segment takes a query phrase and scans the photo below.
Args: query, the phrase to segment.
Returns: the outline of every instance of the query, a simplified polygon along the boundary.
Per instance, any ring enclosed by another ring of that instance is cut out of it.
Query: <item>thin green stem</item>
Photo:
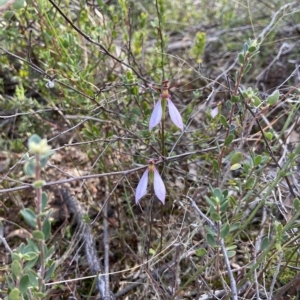
[[[161,148],[162,156],[165,157],[165,141],[164,137],[165,133],[164,135],[165,120],[163,119],[162,118],[162,123],[161,138]]]
[[[37,222],[38,230],[42,232],[42,221],[41,217],[42,211],[42,189],[43,188],[40,187],[36,188],[36,208]],[[39,242],[41,271],[39,278],[39,291],[43,293],[44,278],[45,272],[44,245],[44,241],[42,238]],[[35,172],[35,180],[37,181],[41,180],[41,172],[40,157],[38,153],[36,153],[35,156],[36,163]]]

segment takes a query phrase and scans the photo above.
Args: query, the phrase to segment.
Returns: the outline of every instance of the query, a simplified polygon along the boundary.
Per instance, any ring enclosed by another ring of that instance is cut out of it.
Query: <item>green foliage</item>
[[[202,61],[202,55],[203,55],[206,42],[206,33],[204,32],[197,32],[195,36],[194,43],[191,49],[191,54],[193,58],[198,62],[196,63],[201,63]]]
[[[208,276],[228,272],[223,261],[225,255],[229,259],[240,253],[235,261],[246,267],[243,280],[253,282],[254,273],[261,275],[254,279],[268,291],[274,275],[265,268],[275,269],[279,252],[286,258],[290,251],[297,252],[297,218],[300,205],[288,183],[294,175],[294,167],[298,165],[299,149],[296,141],[290,141],[297,126],[296,116],[299,110],[297,88],[293,90],[292,62],[297,60],[299,46],[281,55],[281,45],[296,34],[290,22],[299,23],[299,13],[291,5],[282,10],[283,1],[268,2],[256,1],[247,4],[225,0],[215,1],[177,1],[165,0],[133,2],[128,0],[87,2],[81,1],[60,1],[58,10],[48,1],[17,1],[3,12],[0,29],[1,42],[0,71],[1,130],[0,145],[12,158],[1,177],[0,189],[12,189],[23,182],[34,187],[34,191],[19,195],[17,190],[4,195],[5,210],[1,210],[1,214],[18,208],[17,203],[22,203],[20,226],[25,226],[31,235],[26,241],[15,246],[7,272],[8,299],[44,299],[46,290],[45,284],[57,273],[52,236],[48,194],[43,189],[48,179],[52,181],[84,175],[116,172],[105,182],[102,175],[93,182],[85,179],[76,190],[77,195],[84,195],[83,205],[88,205],[92,214],[98,207],[103,194],[113,209],[112,217],[103,215],[104,202],[100,212],[114,229],[109,243],[119,246],[112,249],[114,269],[123,270],[136,264],[136,258],[124,257],[128,246],[142,262],[147,258],[139,250],[152,254],[152,267],[158,262],[168,265],[170,256],[181,266],[180,285],[172,287],[173,298],[191,290],[199,276],[205,271]],[[151,189],[144,195],[150,200],[134,205],[133,196],[137,183],[137,175],[129,170],[147,162],[151,159],[157,164],[167,189],[166,206],[159,210]],[[153,108],[163,93],[161,82],[168,77],[170,81],[168,93],[183,117],[185,128],[180,134],[167,117],[153,132],[149,132],[149,121]],[[184,200],[186,196],[193,198],[197,206],[212,223],[202,220]],[[191,249],[196,250],[189,263],[178,259]],[[210,289],[221,286],[219,279],[206,283]],[[73,236],[72,227],[69,223],[65,237],[71,240]],[[87,224],[93,222],[94,215],[85,214],[83,218]],[[65,252],[65,243],[57,243],[58,254]],[[178,242],[178,253],[166,246],[172,245]],[[160,279],[160,285],[169,284],[163,274]],[[292,200],[292,205],[284,206],[282,199]],[[53,159],[50,145],[59,152]],[[285,280],[292,275],[284,268],[283,273],[288,274]],[[146,290],[142,298],[150,297]],[[291,29],[291,35],[286,35],[287,29]],[[97,234],[98,227],[94,225],[93,230]],[[157,231],[158,220],[162,229]],[[17,238],[7,241],[18,243]],[[215,107],[215,117],[210,114]]]

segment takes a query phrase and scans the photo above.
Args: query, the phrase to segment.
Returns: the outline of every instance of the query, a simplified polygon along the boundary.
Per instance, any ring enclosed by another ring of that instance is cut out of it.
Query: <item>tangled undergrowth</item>
[[[157,0],[152,2],[123,0],[101,1],[8,0],[0,2],[0,265],[0,298],[7,299],[282,299],[298,299],[299,274],[298,219],[300,214],[299,165],[299,85],[300,8],[297,2],[275,0],[270,3],[262,1],[183,1]]]

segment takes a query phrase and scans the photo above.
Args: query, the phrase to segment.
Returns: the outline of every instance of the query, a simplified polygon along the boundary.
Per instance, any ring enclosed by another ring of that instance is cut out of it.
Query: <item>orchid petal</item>
[[[217,106],[211,110],[210,113],[211,117],[214,118],[218,115],[218,106]]]
[[[147,191],[148,179],[149,169],[147,168],[139,182],[136,190],[135,199],[136,204],[138,203],[141,198],[145,195]]]
[[[173,123],[179,128],[183,131],[184,127],[183,123],[182,118],[178,110],[171,100],[169,98],[168,100],[168,104],[170,117]]]
[[[165,186],[163,181],[158,171],[154,167],[154,190],[156,195],[160,201],[164,204],[165,204],[166,192]]]
[[[149,126],[149,130],[151,131],[154,127],[160,123],[162,116],[162,107],[161,100],[159,100],[156,104],[152,112],[150,119]]]

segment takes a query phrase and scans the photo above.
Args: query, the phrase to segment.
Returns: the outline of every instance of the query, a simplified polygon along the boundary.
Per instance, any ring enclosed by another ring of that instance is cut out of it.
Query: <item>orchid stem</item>
[[[165,121],[166,120],[162,119],[162,124],[161,139],[161,148],[162,156],[165,157],[165,144],[164,133],[164,129]]]

